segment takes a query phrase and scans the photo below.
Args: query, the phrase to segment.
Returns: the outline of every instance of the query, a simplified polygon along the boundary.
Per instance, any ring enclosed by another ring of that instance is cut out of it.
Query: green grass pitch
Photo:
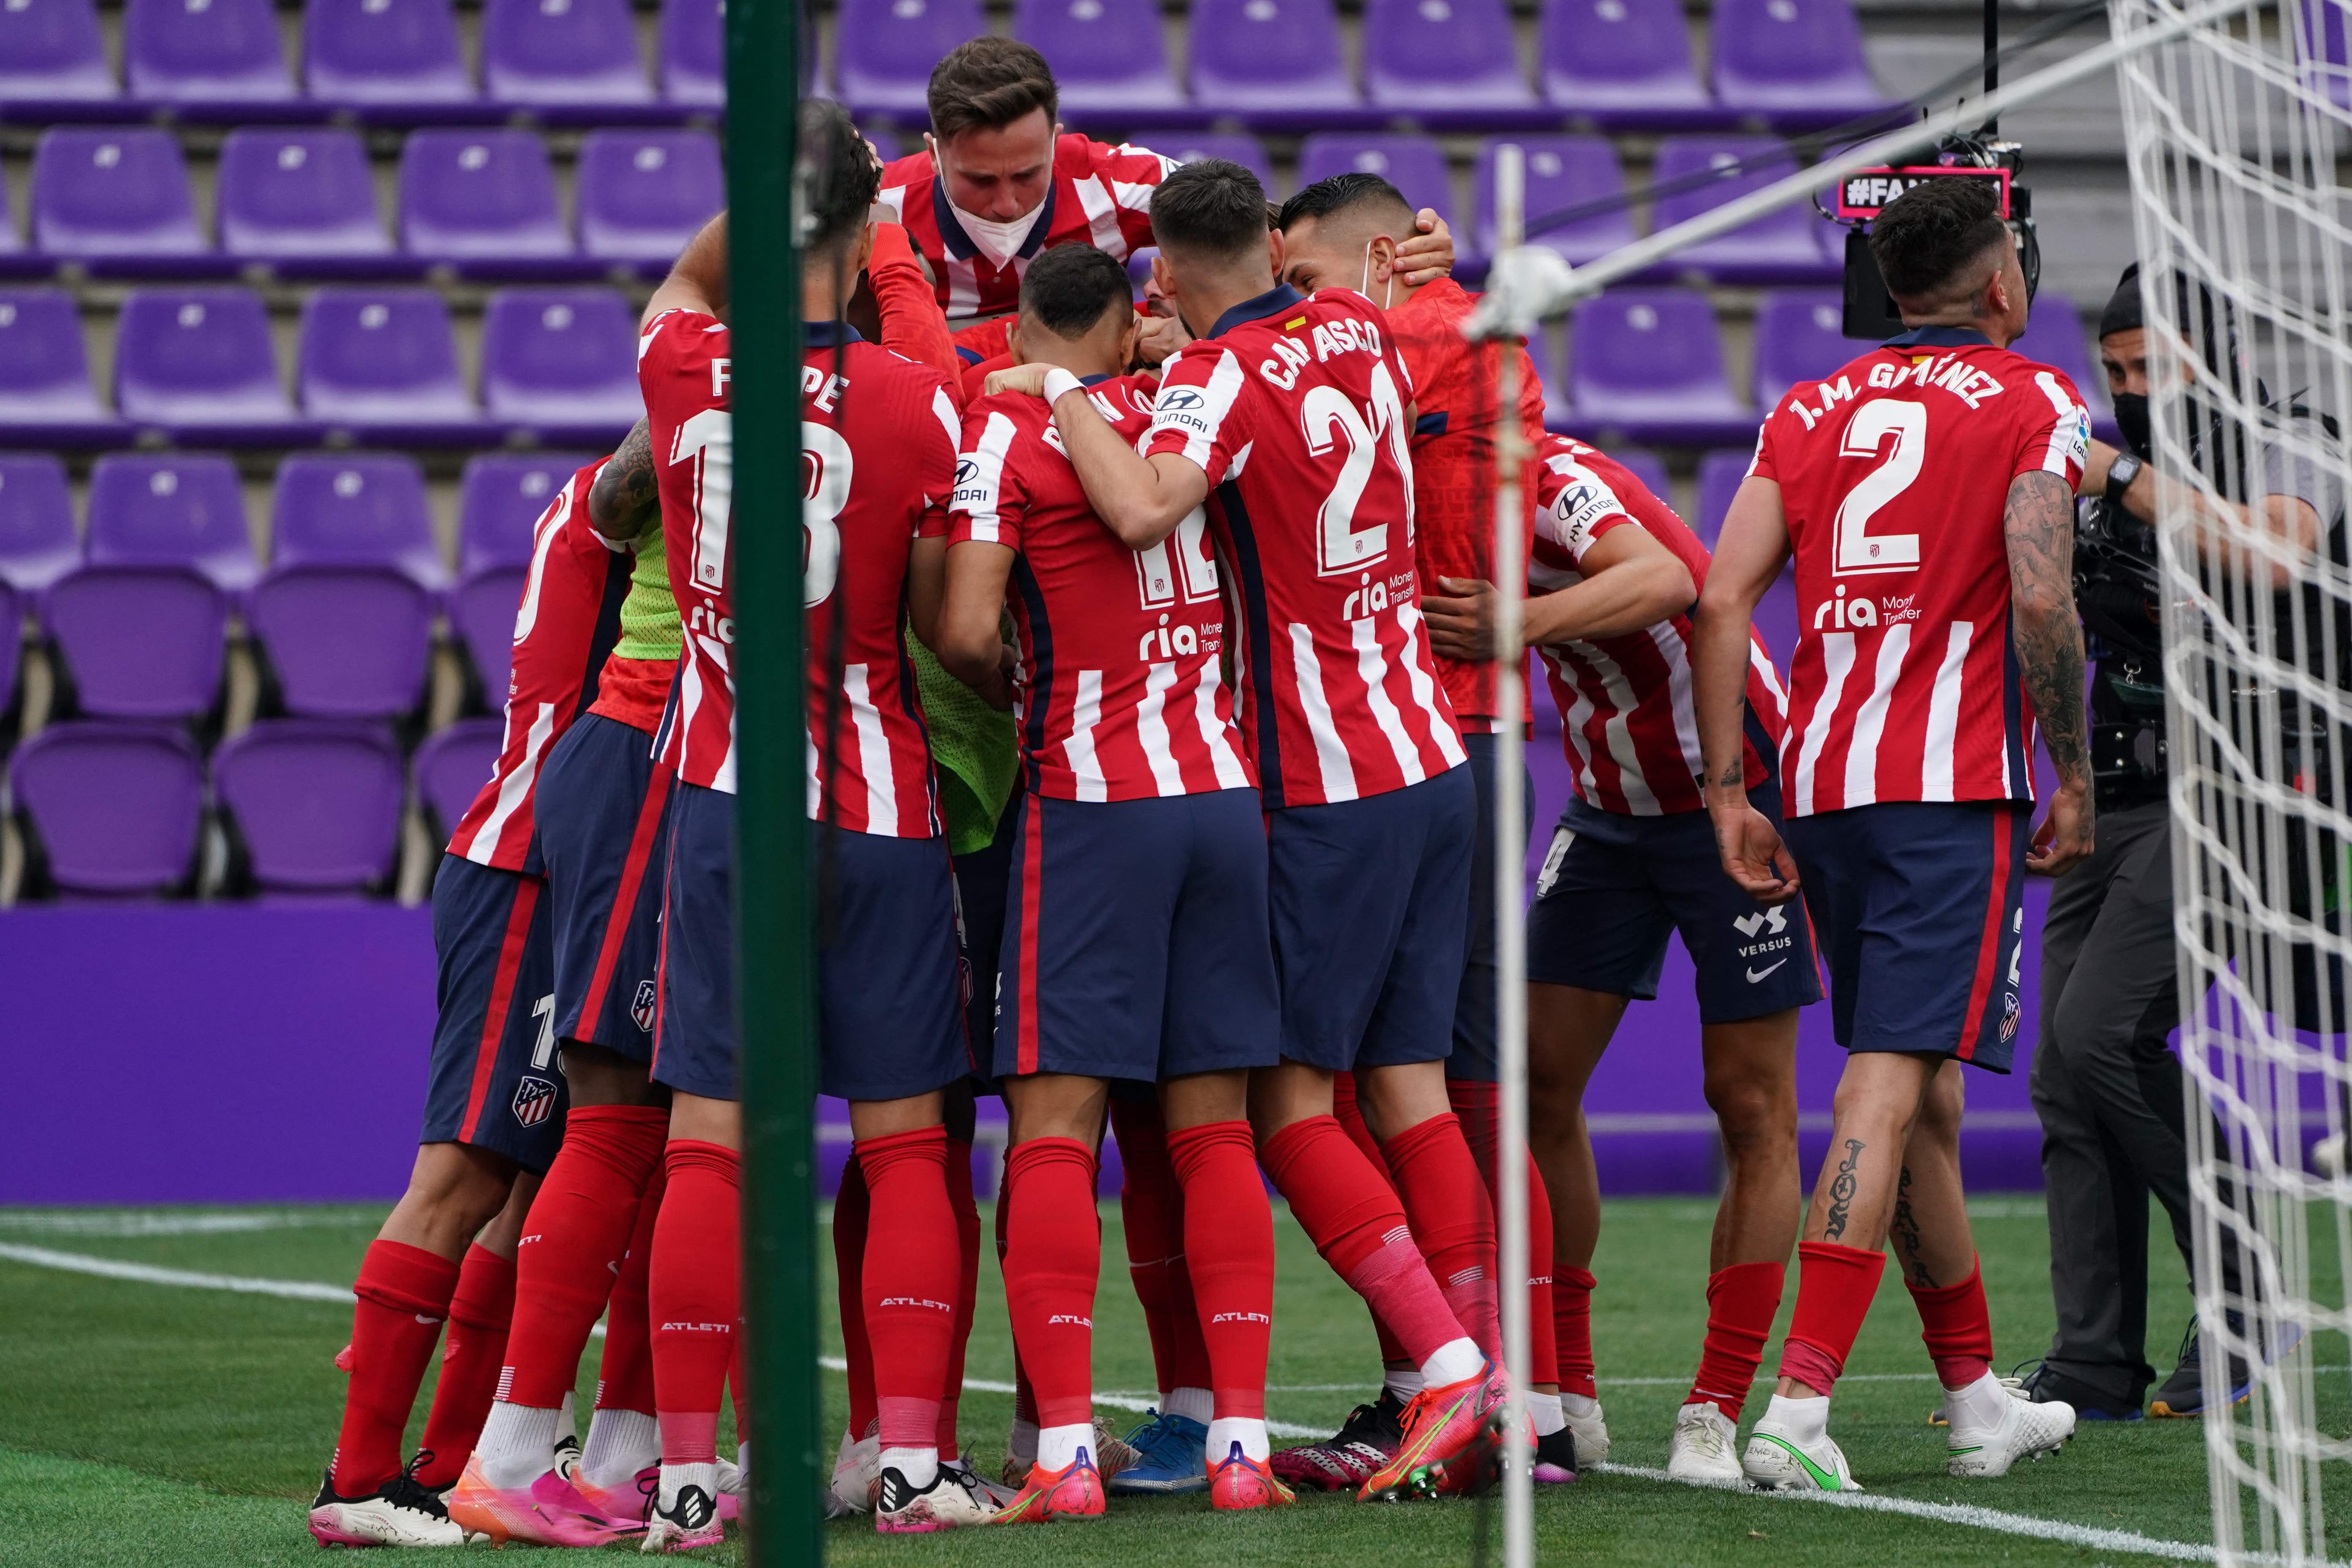
[[[25,1263],[0,1253],[0,1564],[257,1566],[317,1561],[302,1512],[332,1443],[343,1380],[330,1361],[350,1327],[345,1306],[87,1276]],[[1839,1393],[1833,1428],[1872,1497],[1984,1509],[2058,1527],[2042,1538],[1932,1517],[1696,1490],[1628,1473],[1590,1475],[1573,1486],[1538,1489],[1539,1561],[1640,1564],[2083,1563],[2154,1559],[2084,1531],[2116,1531],[2181,1544],[2210,1541],[2204,1455],[2196,1422],[2088,1426],[2061,1455],[1994,1482],[1957,1483],[1943,1473],[1940,1434],[1923,1423],[1935,1398],[1911,1306],[1892,1269]],[[831,1563],[1191,1565],[1328,1563],[1366,1568],[1472,1562],[1481,1510],[1467,1502],[1373,1508],[1317,1496],[1277,1516],[1216,1517],[1196,1498],[1117,1500],[1106,1522],[886,1540],[861,1521],[828,1528]],[[1663,1467],[1669,1421],[1696,1360],[1710,1205],[1629,1200],[1611,1205],[1596,1269],[1595,1338],[1617,1462],[1635,1468]],[[267,1227],[139,1235],[120,1217],[0,1210],[0,1243],[217,1275],[346,1285],[381,1210],[269,1210]],[[1363,1312],[1284,1215],[1268,1414],[1278,1422],[1328,1431],[1373,1386],[1378,1355]],[[2038,1201],[1995,1199],[1977,1204],[1977,1230],[2003,1365],[2037,1354],[2050,1332],[2046,1230]],[[1116,1204],[1107,1205],[1095,1371],[1098,1390],[1145,1398],[1153,1382],[1147,1338],[1127,1281]],[[967,1375],[1009,1381],[1011,1342],[993,1261],[985,1267]],[[2159,1223],[2153,1331],[2160,1375],[2189,1302]],[[1011,1396],[968,1391],[961,1426],[978,1462],[992,1470],[1001,1457]],[[2342,1373],[2346,1342],[2323,1334],[2299,1351]],[[844,1417],[840,1375],[828,1373],[828,1452]],[[2322,1379],[2324,1402],[2347,1404],[2344,1377]],[[825,1306],[832,1312],[830,1249],[824,1250]],[[517,1549],[499,1561],[557,1560]],[[593,1387],[593,1348],[580,1405]],[[733,1544],[708,1557],[737,1562]]]

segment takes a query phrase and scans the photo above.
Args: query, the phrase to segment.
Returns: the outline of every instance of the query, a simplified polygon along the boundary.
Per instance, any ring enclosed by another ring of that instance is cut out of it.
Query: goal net
[[[2345,53],[2350,0],[2272,0],[2189,19],[2178,0],[2110,0],[2116,41],[2168,30],[2118,64],[2147,328],[2155,462],[2160,482],[2157,520],[2188,1130],[2195,1215],[2195,1286],[2217,1550],[2221,1562],[2323,1562],[2346,1552],[2326,1531],[2326,1489],[2352,1482],[2352,1381],[2347,1374],[2346,1259],[2352,1257],[2352,1175],[2344,1151],[2352,1086],[2346,1048],[2347,914],[2352,914],[2352,823],[2345,795],[2352,756],[2352,590],[2341,511],[2352,478],[2334,424],[2352,406],[2352,85]]]

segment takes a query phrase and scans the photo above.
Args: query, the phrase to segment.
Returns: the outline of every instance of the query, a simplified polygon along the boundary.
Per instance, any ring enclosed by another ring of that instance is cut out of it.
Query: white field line
[[[1091,1394],[1094,1404],[1139,1413],[1155,1408],[1157,1395],[1147,1396],[1123,1391],[1097,1391]],[[1265,1425],[1271,1436],[1290,1437],[1313,1437],[1326,1435],[1326,1429],[1268,1420]],[[1015,1392],[1014,1384],[966,1376],[962,1385],[965,1391],[1010,1394]],[[819,1357],[820,1364],[830,1371],[846,1373],[846,1363],[838,1357]]]
[[[173,1213],[131,1212],[0,1212],[0,1230],[57,1236],[124,1237],[249,1233],[289,1228],[339,1227],[382,1223],[378,1211],[354,1208],[347,1211],[310,1210]]]

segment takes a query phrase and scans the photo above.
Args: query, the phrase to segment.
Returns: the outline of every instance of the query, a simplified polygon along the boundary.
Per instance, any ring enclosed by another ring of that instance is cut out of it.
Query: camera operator
[[[2152,464],[2147,348],[2138,266],[2127,268],[2099,321],[2100,354],[2127,451],[2093,441],[2079,491],[2075,595],[2095,663],[2088,704],[2099,836],[2094,855],[2053,888],[2042,935],[2040,1033],[2030,1085],[2042,1126],[2057,1327],[2052,1348],[2031,1384],[2037,1396],[2073,1403],[2084,1419],[2137,1419],[2154,1370],[2147,1362],[2148,1194],[2165,1205],[2181,1257],[2193,1268],[2183,1070],[2166,1040],[2179,1023],[2158,576],[2154,521],[2160,505],[2189,510],[2194,543],[2208,574],[2277,593],[2292,586],[2338,510],[2316,465],[2292,456],[2279,437],[2326,440],[2325,422],[2297,407],[2268,409],[2259,428],[2234,427],[2197,396],[2199,379],[2236,385],[2227,319],[2200,290],[2204,353],[2181,343],[2189,456],[2205,486],[2159,473]],[[2148,1407],[2155,1415],[2199,1415],[2206,1406],[2194,1321],[2176,1367]],[[2237,1256],[2224,1231],[2223,1289],[2237,1295]],[[2231,1390],[2242,1394],[2246,1368],[2232,1356]]]

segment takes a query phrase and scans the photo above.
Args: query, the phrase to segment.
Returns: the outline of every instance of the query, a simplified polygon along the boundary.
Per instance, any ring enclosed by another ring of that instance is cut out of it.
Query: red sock
[[[1591,1331],[1591,1296],[1597,1284],[1591,1273],[1580,1268],[1556,1265],[1553,1271],[1552,1315],[1559,1391],[1589,1398],[1598,1397]]]
[[[636,1221],[639,1201],[661,1156],[669,1112],[661,1107],[588,1106],[570,1111],[562,1145],[534,1199],[517,1253],[517,1304],[498,1397],[508,1402],[537,1408],[554,1408],[576,1384],[580,1360],[594,1324],[604,1312]]]
[[[1131,1279],[1147,1321],[1159,1391],[1211,1387],[1212,1369],[1188,1263],[1185,1190],[1171,1162],[1170,1141],[1158,1103],[1114,1100],[1109,1111],[1123,1168],[1121,1208]]]
[[[606,1333],[595,1396],[595,1408],[631,1410],[652,1415],[657,1410],[653,1375],[647,1291],[655,1226],[667,1186],[666,1170],[656,1164],[639,1205],[627,1251],[609,1300]]]
[[[956,1310],[945,1376],[942,1381],[938,1436],[938,1448],[942,1458],[961,1452],[958,1422],[968,1342],[975,1314],[981,1230],[971,1176],[971,1142],[950,1135],[947,1143],[946,1176],[949,1200],[955,1217],[959,1248],[960,1270]]]
[[[1559,1377],[1553,1301],[1554,1231],[1549,1194],[1530,1152],[1527,1182],[1528,1225],[1529,1383],[1538,1386],[1556,1384]],[[1498,1253],[1500,1207],[1497,1177],[1499,1134],[1498,1086],[1476,1080],[1448,1079],[1446,1084],[1449,1099],[1497,1216]]]
[[[1166,1134],[1166,1148],[1183,1191],[1186,1250],[1198,1306],[1196,1331],[1203,1338],[1215,1416],[1263,1419],[1275,1267],[1271,1213],[1258,1173],[1248,1122],[1239,1120],[1195,1126]]]
[[[1394,1179],[1379,1145],[1361,1115],[1351,1073],[1336,1073],[1334,1079],[1334,1118],[1383,1182],[1394,1189]],[[1412,1360],[1402,1342],[1376,1311],[1370,1314],[1384,1363],[1394,1363]]]
[[[1025,1423],[1034,1427],[1038,1424],[1035,1394],[1020,1350],[1019,1338],[1016,1333],[1013,1338],[1014,1386],[1013,1417],[1014,1424]],[[1008,1254],[1013,1194],[1010,1179],[1009,1154],[1006,1168],[1001,1175],[995,1215],[995,1246],[1002,1277]]]
[[[1430,1118],[1385,1141],[1383,1146],[1416,1241],[1456,1319],[1489,1356],[1500,1355],[1494,1212],[1454,1114],[1449,1111]]]
[[[1036,1418],[1042,1427],[1091,1421],[1091,1318],[1099,1268],[1100,1240],[1094,1199],[1097,1162],[1093,1149],[1072,1138],[1041,1138],[1013,1146],[1007,1163],[1007,1186],[1016,1207],[1009,1223],[1004,1277],[1012,1325],[1035,1394]]]
[[[1410,1361],[1423,1363],[1444,1345],[1465,1335],[1417,1249],[1396,1194],[1360,1154],[1334,1118],[1318,1115],[1291,1124],[1268,1138],[1260,1156],[1265,1170],[1325,1259],[1396,1333]]]
[[[497,1255],[476,1244],[465,1255],[452,1298],[439,1376],[417,1456],[416,1479],[428,1489],[438,1490],[455,1483],[473,1450],[498,1388],[515,1302],[516,1275],[514,1259]]]
[[[881,1445],[887,1447],[931,1447],[937,1443],[940,1402],[954,1331],[961,1263],[959,1234],[947,1194],[945,1129],[934,1126],[858,1142],[857,1150],[874,1211],[890,1216],[887,1234],[870,1234],[862,1272],[864,1306],[870,1340]]]
[[[1754,1382],[1784,1289],[1785,1266],[1779,1261],[1735,1264],[1711,1274],[1707,1286],[1708,1319],[1697,1375],[1685,1404],[1713,1402],[1734,1425],[1739,1421],[1746,1397]]]
[[[836,1266],[837,1296],[846,1371],[849,1434],[859,1440],[875,1430],[877,1419],[871,1346],[865,1315],[863,1273],[870,1211],[870,1196],[859,1161],[854,1151],[845,1168],[835,1205],[832,1237]]]
[[[371,1493],[401,1471],[401,1437],[460,1276],[459,1263],[406,1244],[378,1239],[369,1246],[353,1288],[357,1300],[351,1346],[350,1383],[332,1470],[336,1493],[348,1498]]]
[[[668,1464],[709,1463],[716,1458],[716,1430],[723,1389],[740,1333],[740,1157],[736,1152],[708,1142],[673,1139],[666,1147],[667,1186],[655,1226],[648,1287],[661,1457]]]
[[[1885,1254],[1826,1243],[1800,1242],[1800,1287],[1791,1325],[1783,1347],[1779,1375],[1793,1378],[1823,1395],[1831,1393],[1873,1301],[1885,1265]]]
[[[1990,1370],[1992,1337],[1979,1261],[1973,1264],[1969,1276],[1958,1285],[1931,1289],[1908,1286],[1922,1320],[1922,1335],[1942,1385],[1948,1390],[1963,1388],[1982,1378]]]

